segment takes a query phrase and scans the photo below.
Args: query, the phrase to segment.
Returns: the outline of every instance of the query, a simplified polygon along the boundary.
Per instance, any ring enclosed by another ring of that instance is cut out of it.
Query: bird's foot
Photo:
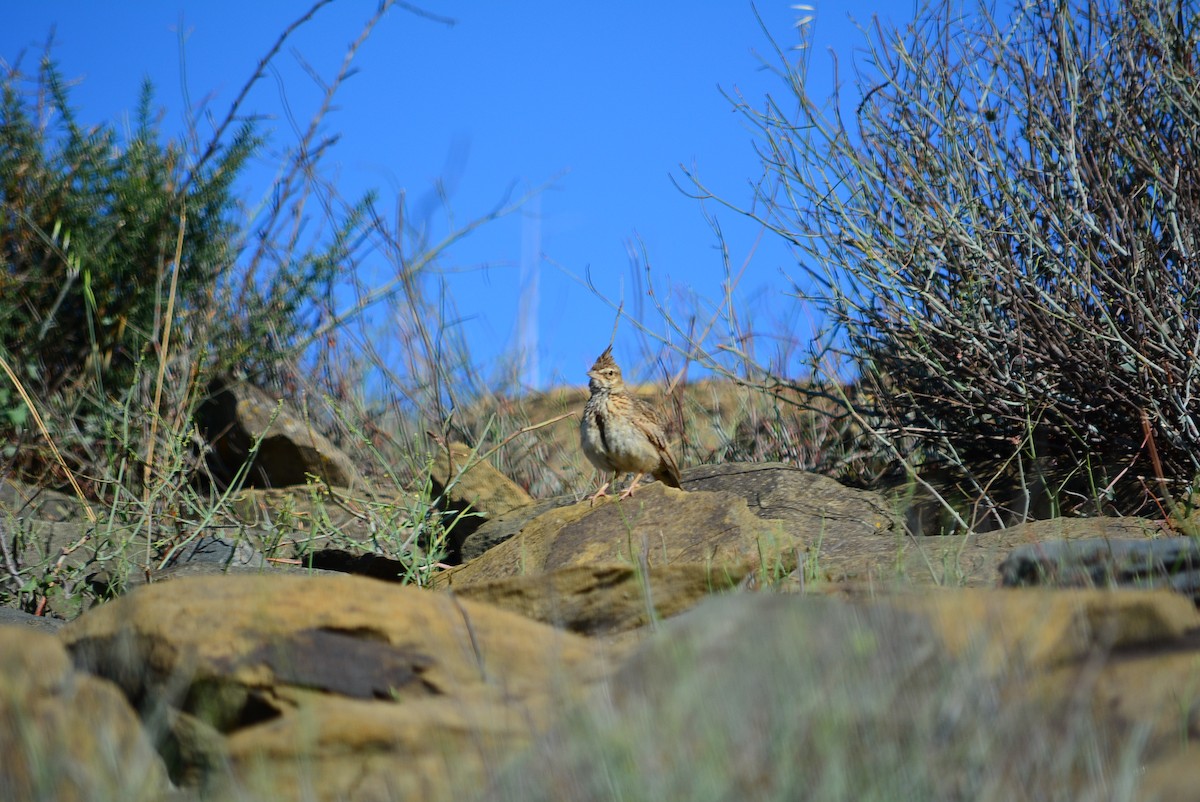
[[[624,499],[630,497],[633,493],[640,480],[645,474],[637,473],[628,487],[619,495],[619,499]]]
[[[605,497],[609,494],[606,492],[611,482],[605,482],[596,492],[596,493],[589,497],[589,507],[594,506],[595,501],[601,497]]]

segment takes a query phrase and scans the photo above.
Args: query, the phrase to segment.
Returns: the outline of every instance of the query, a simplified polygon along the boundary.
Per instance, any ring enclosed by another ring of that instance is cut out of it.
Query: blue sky
[[[752,133],[718,90],[736,91],[753,100],[782,91],[778,79],[762,70],[758,54],[770,50],[750,4],[741,2],[606,2],[453,3],[433,0],[418,7],[454,20],[452,27],[393,8],[358,54],[356,75],[344,86],[324,129],[342,135],[325,171],[348,199],[377,187],[385,205],[394,206],[399,192],[419,201],[441,179],[450,190],[450,207],[461,222],[495,207],[511,185],[519,190],[555,181],[529,212],[490,224],[453,249],[439,264],[448,271],[448,284],[475,359],[485,365],[516,350],[521,265],[538,267],[538,299],[525,334],[536,351],[524,374],[532,384],[583,383],[585,370],[609,339],[613,311],[577,280],[589,270],[601,292],[632,309],[638,289],[629,258],[630,242],[640,238],[649,257],[655,289],[664,297],[720,299],[723,270],[716,240],[698,205],[672,185],[682,163],[734,202],[749,200],[748,182],[759,174]],[[82,121],[125,124],[146,75],[155,83],[167,133],[182,130],[186,105],[204,102],[210,114],[222,117],[264,53],[309,3],[137,0],[109,3],[44,1],[11,4],[0,32],[0,59],[33,71],[52,26],[61,72],[76,84],[71,96]],[[376,3],[338,0],[297,33],[275,62],[275,72],[255,86],[245,108],[264,115],[276,152],[297,140],[287,110],[304,126],[321,96],[301,62],[329,79]],[[791,329],[801,339],[819,322],[785,295],[790,286],[784,274],[797,274],[785,248],[732,214],[714,209],[728,238],[733,265],[747,264],[738,299],[757,330]],[[848,65],[864,42],[854,23],[866,25],[875,13],[897,16],[897,6],[876,0],[810,1],[816,11],[811,83],[815,94],[827,95],[831,80],[829,50],[838,53],[844,83],[852,81]],[[756,6],[771,34],[785,47],[797,42],[793,4],[763,0]],[[272,166],[265,159],[245,181],[251,203],[268,191]],[[641,357],[631,326],[622,323],[617,342],[617,359],[635,364]]]

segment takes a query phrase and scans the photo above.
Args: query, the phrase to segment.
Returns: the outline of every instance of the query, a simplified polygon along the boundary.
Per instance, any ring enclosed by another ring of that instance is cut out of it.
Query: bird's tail
[[[668,486],[674,488],[681,489],[681,479],[679,471],[676,465],[672,462],[667,460],[663,460],[658,469],[653,474],[654,478]]]

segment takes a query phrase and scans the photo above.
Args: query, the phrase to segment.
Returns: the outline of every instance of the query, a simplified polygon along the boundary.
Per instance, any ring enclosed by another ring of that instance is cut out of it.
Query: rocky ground
[[[365,525],[355,510],[372,492],[350,461],[300,427],[283,426],[273,448],[286,474],[261,452],[255,475],[269,488],[242,491],[236,519],[181,533],[162,561],[132,571],[103,558],[113,528],[88,524],[73,499],[13,483],[0,486],[0,501],[13,563],[59,555],[79,582],[122,589],[113,600],[85,609],[64,591],[37,616],[5,609],[0,622],[0,796],[7,799],[713,799],[1195,799],[1200,776],[1200,644],[1195,543],[1155,521],[1140,519],[1048,520],[972,535],[928,537],[907,534],[888,500],[781,464],[727,464],[687,469],[681,491],[650,484],[625,501],[536,500],[485,462],[472,466],[468,450],[452,446],[436,464],[434,489],[446,509],[471,511],[452,544],[459,565],[405,585],[406,569],[388,556],[329,544],[307,552],[306,567],[268,558],[271,544],[299,541],[315,525],[311,487],[279,487],[273,476],[329,476],[322,524],[343,530]],[[275,405],[227,397],[225,415]],[[236,442],[221,457],[236,463]]]

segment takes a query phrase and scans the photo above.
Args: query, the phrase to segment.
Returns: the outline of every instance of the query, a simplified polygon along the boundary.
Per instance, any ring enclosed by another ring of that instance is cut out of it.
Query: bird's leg
[[[608,480],[596,492],[596,493],[589,497],[589,506],[594,506],[595,501],[600,497],[607,496],[607,492],[606,492],[613,480]]]
[[[644,473],[640,472],[634,476],[632,481],[629,485],[619,496],[620,499],[624,499],[631,496],[640,479],[644,476]]]

